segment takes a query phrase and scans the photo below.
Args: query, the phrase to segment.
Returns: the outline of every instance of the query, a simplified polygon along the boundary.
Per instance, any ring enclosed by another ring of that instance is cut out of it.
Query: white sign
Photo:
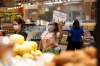
[[[62,22],[66,21],[67,17],[67,14],[62,12],[56,11],[54,11],[53,14],[53,21],[55,22],[59,22],[64,21]]]
[[[24,9],[37,9],[38,7],[35,3],[34,5],[28,4],[24,4]]]

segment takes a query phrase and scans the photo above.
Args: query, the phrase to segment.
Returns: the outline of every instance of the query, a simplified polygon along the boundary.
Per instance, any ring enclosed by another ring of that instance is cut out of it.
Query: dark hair
[[[17,18],[13,20],[20,25],[21,25],[21,29],[25,28],[23,27],[25,23],[25,21],[21,18]]]
[[[54,34],[55,36],[53,37],[57,38],[57,32],[59,32],[58,23],[54,22],[50,22],[49,25],[51,25],[55,26],[54,30]]]
[[[75,21],[74,19],[73,28],[78,29],[80,29],[80,24],[78,20],[76,19]]]
[[[55,27],[54,31],[55,33],[59,32],[58,24],[55,22],[50,22],[49,25],[54,25]]]
[[[25,21],[21,18],[17,18],[13,20],[17,22],[15,23],[18,23],[20,25],[25,24]]]

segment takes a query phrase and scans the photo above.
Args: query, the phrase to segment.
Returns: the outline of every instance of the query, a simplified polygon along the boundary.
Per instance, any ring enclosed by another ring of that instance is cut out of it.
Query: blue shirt
[[[71,38],[71,40],[75,42],[81,42],[82,41],[82,37],[80,36],[83,36],[84,32],[83,29],[77,29],[73,28],[69,31],[71,35],[72,40]]]

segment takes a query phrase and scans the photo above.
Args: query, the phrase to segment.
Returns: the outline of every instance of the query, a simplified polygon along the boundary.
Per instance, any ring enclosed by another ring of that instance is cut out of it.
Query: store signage
[[[53,14],[53,21],[55,22],[59,22],[64,21],[62,22],[66,21],[67,17],[67,14],[62,12],[56,11],[54,11]]]

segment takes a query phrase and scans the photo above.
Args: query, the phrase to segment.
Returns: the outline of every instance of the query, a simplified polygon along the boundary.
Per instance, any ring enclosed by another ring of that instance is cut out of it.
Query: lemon
[[[33,41],[31,41],[31,46],[33,51],[36,51],[38,47],[37,43]]]
[[[39,50],[33,51],[32,49],[31,53],[36,56],[41,56],[42,54],[43,53]]]
[[[23,58],[35,59],[35,58],[32,54],[28,53],[25,53],[23,56]]]
[[[15,45],[14,49],[13,49],[16,54],[18,54],[22,55],[26,53],[31,53],[31,51],[32,49],[30,44],[27,44],[27,42],[23,42],[25,43],[21,45],[17,44]]]
[[[19,55],[17,55],[13,58],[20,59],[21,59],[21,56]]]
[[[11,42],[15,44],[15,43],[18,44],[23,44],[24,40],[25,40],[24,36],[17,34],[12,34],[14,35],[10,35],[10,37],[9,37]]]
[[[24,41],[23,44],[18,44],[17,42],[14,46],[14,49],[13,50],[15,55],[19,55],[24,56],[24,53],[25,55],[26,58],[26,55],[30,55],[28,54],[25,53],[29,53],[31,53],[31,51],[36,51],[37,49],[37,43],[32,41]],[[40,54],[42,54],[38,51],[37,53]],[[31,57],[32,56],[30,56],[30,57]],[[35,54],[36,54],[36,53],[35,53]]]

